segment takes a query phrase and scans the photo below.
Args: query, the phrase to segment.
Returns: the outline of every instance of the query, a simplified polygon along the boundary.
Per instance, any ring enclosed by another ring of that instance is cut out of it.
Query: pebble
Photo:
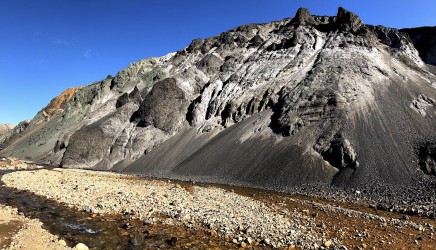
[[[172,238],[166,241],[168,245],[173,246],[175,246],[177,244],[178,238],[176,237],[172,237]]]
[[[59,239],[59,244],[62,246],[67,246],[67,244],[65,240],[61,239],[60,241]]]
[[[86,245],[82,243],[78,243],[74,248],[76,250],[89,250],[89,249]]]
[[[266,245],[270,245],[271,243],[270,239],[266,238],[264,239],[263,239],[262,243]]]
[[[333,245],[333,242],[329,240],[325,241],[323,245],[326,247],[329,247]]]

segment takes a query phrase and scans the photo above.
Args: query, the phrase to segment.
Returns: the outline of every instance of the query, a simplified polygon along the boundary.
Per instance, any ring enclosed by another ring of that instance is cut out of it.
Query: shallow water
[[[9,206],[17,208],[19,212],[30,218],[36,218],[43,222],[43,226],[51,233],[58,236],[66,241],[70,247],[80,242],[85,244],[92,249],[206,249],[230,249],[238,247],[227,239],[216,237],[211,237],[205,229],[193,230],[189,230],[181,226],[165,225],[159,222],[156,222],[152,224],[146,223],[129,215],[100,215],[90,214],[45,198],[26,191],[21,191],[13,188],[7,187],[0,183],[0,203]]]
[[[21,225],[22,225],[20,221],[13,221],[15,220],[2,224],[0,221],[0,249],[2,249],[9,244],[10,244],[10,240],[11,236],[16,233],[20,229]]]

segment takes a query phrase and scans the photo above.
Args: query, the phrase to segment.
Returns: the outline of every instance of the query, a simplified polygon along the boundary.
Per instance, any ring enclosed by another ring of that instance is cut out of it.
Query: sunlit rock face
[[[426,29],[410,29],[401,31],[387,27],[365,25],[357,15],[340,7],[336,16],[312,16],[307,9],[299,9],[295,17],[265,24],[244,25],[207,39],[196,39],[186,48],[159,58],[151,58],[133,63],[116,75],[64,94],[62,98],[57,98],[25,125],[17,126],[2,146],[1,155],[21,157],[70,168],[85,168],[122,171],[153,176],[244,185],[280,189],[302,184],[331,184],[350,187],[385,183],[400,185],[417,182],[430,181],[434,178],[434,154],[433,146],[435,126],[436,77],[432,72],[434,43],[424,41]]]

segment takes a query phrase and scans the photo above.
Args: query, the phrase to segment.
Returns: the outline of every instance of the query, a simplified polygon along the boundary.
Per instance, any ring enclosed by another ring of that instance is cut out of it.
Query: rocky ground
[[[66,246],[66,242],[51,234],[44,229],[43,230],[42,223],[36,219],[30,219],[18,213],[17,209],[6,206],[0,205],[0,246],[3,249],[13,250],[24,249],[52,250],[61,249],[72,249]]]
[[[304,196],[294,196],[251,189],[197,185],[180,182],[144,179],[115,173],[62,169],[46,169],[20,162],[11,162],[2,165],[4,173],[1,179],[6,186],[29,191],[35,194],[88,213],[89,219],[122,214],[126,217],[142,221],[143,225],[158,224],[169,227],[175,226],[198,232],[206,231],[209,237],[222,242],[221,248],[253,247],[258,248],[345,249],[434,249],[436,245],[436,237],[434,233],[435,219],[404,215],[398,213],[378,210],[354,203],[346,203],[312,198]],[[13,237],[10,249],[30,249],[20,247],[25,246],[28,235],[39,239],[38,245],[48,244],[45,249],[62,249],[57,236],[52,236],[41,228],[41,222],[33,219],[30,226],[21,226],[21,231]],[[182,249],[191,246],[182,239],[175,238],[165,246]],[[37,237],[36,234],[44,234],[48,237]],[[207,237],[201,237],[207,242]],[[27,221],[23,218],[18,221]]]

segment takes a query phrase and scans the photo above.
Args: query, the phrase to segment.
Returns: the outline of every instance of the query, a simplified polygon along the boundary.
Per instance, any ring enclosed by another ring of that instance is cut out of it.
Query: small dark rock
[[[125,225],[124,223],[122,227],[125,229],[129,229],[133,227],[132,226],[130,223],[125,223]]]
[[[175,246],[177,243],[178,239],[177,237],[173,237],[170,239],[166,240],[166,243],[171,246]]]

